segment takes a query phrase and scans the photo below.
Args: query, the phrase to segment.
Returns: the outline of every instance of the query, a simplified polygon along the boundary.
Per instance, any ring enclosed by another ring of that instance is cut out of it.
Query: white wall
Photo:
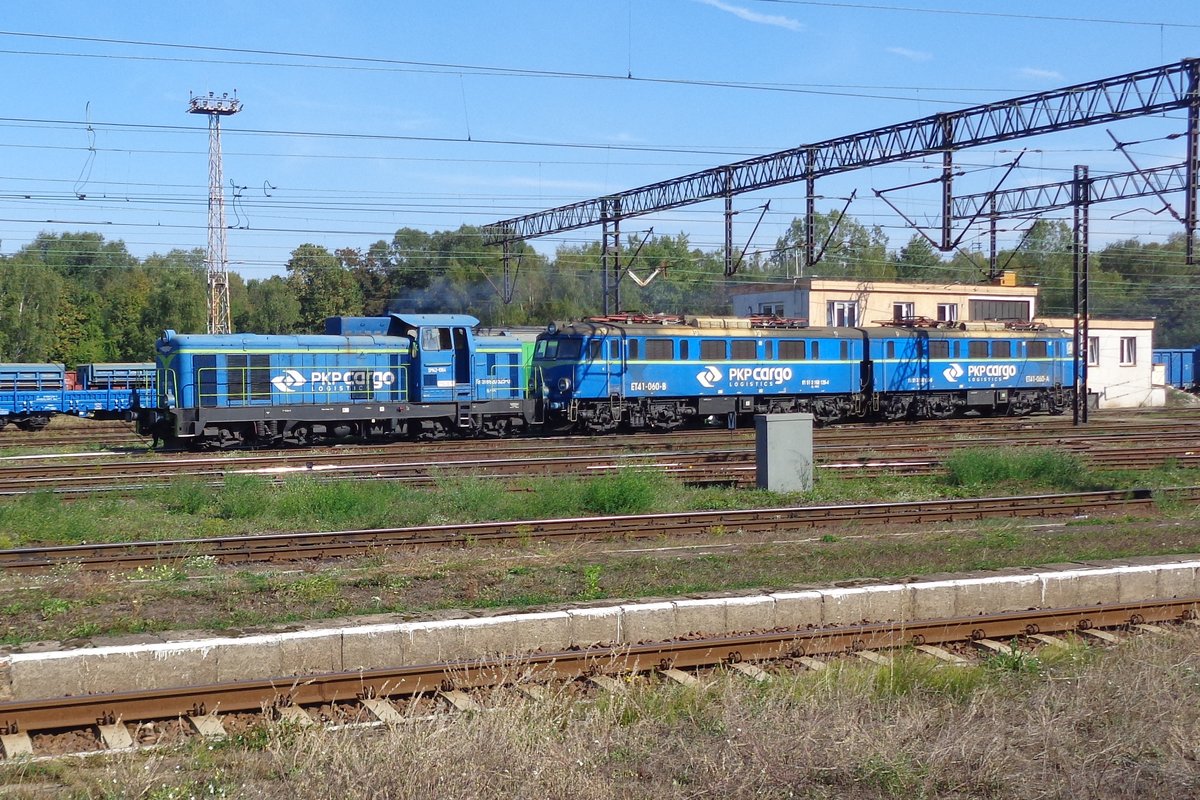
[[[1089,337],[1099,340],[1098,356],[1094,354],[1088,369],[1089,392],[1099,395],[1099,408],[1124,408],[1165,405],[1165,389],[1154,385],[1151,355],[1153,330],[1149,329],[1103,328],[1103,322],[1093,320],[1090,326]],[[1121,342],[1122,338],[1133,338],[1135,345],[1134,364],[1121,364]]]

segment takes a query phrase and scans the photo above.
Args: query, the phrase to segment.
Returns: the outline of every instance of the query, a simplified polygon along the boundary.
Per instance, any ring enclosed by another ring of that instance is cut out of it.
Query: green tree
[[[814,218],[814,244],[817,250],[818,263],[809,266],[812,275],[833,278],[847,278],[867,280],[893,280],[896,276],[895,262],[887,255],[888,239],[879,226],[866,227],[850,216],[836,210],[825,214],[817,213]],[[772,261],[777,268],[786,271],[791,265],[795,252],[803,252],[805,240],[805,219],[796,217],[786,233],[778,239]]]
[[[202,249],[194,249],[190,251],[173,250],[165,255],[152,254],[143,262],[152,280],[152,285],[143,314],[141,327],[155,339],[163,331],[169,329],[184,333],[199,333],[207,330],[207,277]]]
[[[905,246],[901,248],[894,258],[896,277],[901,280],[912,282],[928,282],[945,280],[941,256],[925,237],[919,234],[914,234]]]
[[[284,334],[295,333],[300,330],[301,307],[289,282],[280,276],[273,276],[264,280],[251,280],[246,287],[248,301],[246,311],[235,320],[237,330],[246,332],[266,334]]]
[[[338,259],[325,248],[314,244],[304,244],[294,250],[287,265],[289,285],[300,306],[299,324],[302,330],[314,333],[324,331],[324,320],[330,316],[362,314],[362,301],[361,292],[352,274],[339,263]]]
[[[50,359],[56,337],[59,310],[65,283],[53,269],[37,263],[22,263],[20,258],[0,260],[0,356],[3,360],[36,362]]]

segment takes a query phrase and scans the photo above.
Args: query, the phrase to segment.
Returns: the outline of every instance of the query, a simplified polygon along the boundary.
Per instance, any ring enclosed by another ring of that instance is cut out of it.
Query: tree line
[[[472,314],[488,326],[540,325],[598,314],[603,306],[599,242],[558,248],[552,257],[540,254],[524,243],[512,249],[507,283],[497,248],[483,247],[480,230],[465,226],[453,231],[425,232],[406,227],[364,249],[300,245],[291,254],[284,274],[249,281],[234,272],[229,275],[231,318],[236,332],[273,333],[321,333],[326,316],[375,315],[393,311]],[[138,260],[121,241],[108,241],[98,232],[44,233],[12,256],[0,256],[0,361],[84,363],[151,360],[154,340],[166,329],[203,333],[207,323],[206,275],[203,250],[176,250]],[[803,220],[798,218],[770,250],[734,254],[737,272],[727,279],[723,253],[692,247],[686,234],[633,237],[622,243],[622,310],[679,314],[731,314],[731,287],[803,277],[972,284],[986,281],[989,259],[980,253],[958,251],[944,257],[918,234],[893,251],[884,232],[838,212],[817,215],[815,240],[821,247],[818,263],[802,265]],[[1121,241],[1090,255],[1090,307],[1093,315],[1157,319],[1156,346],[1179,347],[1200,344],[1200,315],[1192,298],[1198,270],[1185,264],[1183,234],[1161,242]],[[1072,236],[1065,222],[1035,221],[1018,247],[998,254],[998,266],[1018,273],[1022,283],[1040,285],[1040,316],[1070,316],[1072,309]]]

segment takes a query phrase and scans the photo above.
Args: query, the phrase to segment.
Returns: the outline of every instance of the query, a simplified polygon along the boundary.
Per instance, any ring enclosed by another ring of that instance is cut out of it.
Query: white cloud
[[[758,13],[742,7],[728,4],[719,0],[697,0],[702,3],[734,15],[746,21],[755,23],[780,27],[793,31],[801,31],[805,29],[804,25],[797,20],[784,16]]]
[[[890,47],[885,49],[887,52],[915,62],[924,62],[932,60],[933,56],[929,53],[921,51],[917,51],[901,47]]]
[[[1024,77],[1039,79],[1054,80],[1058,81],[1063,80],[1063,76],[1057,71],[1032,68],[1026,68],[1019,69],[1017,73]]]

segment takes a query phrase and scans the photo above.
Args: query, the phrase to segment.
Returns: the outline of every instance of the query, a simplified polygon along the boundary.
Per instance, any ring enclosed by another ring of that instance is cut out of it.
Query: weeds
[[[669,483],[660,473],[632,468],[623,468],[613,472],[593,478],[586,483],[582,494],[581,503],[586,512],[603,515],[638,514],[662,507],[661,497]]]
[[[1101,488],[1102,484],[1097,477],[1091,474],[1078,456],[1056,450],[1037,448],[1024,448],[1013,450],[963,450],[952,452],[945,462],[947,472],[946,481],[951,486],[971,488],[990,488],[1008,485],[1024,485],[1060,491],[1083,491]]]

